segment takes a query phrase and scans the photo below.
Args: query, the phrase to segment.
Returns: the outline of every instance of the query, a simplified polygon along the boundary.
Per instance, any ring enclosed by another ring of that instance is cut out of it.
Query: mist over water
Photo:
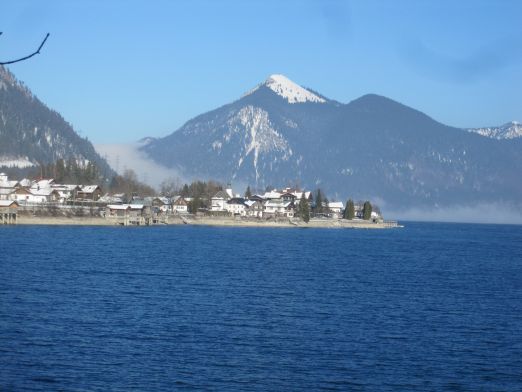
[[[519,206],[507,203],[481,203],[483,204],[462,205],[449,207],[427,208],[414,208],[403,210],[388,210],[384,209],[385,218],[403,221],[447,222],[464,223],[516,224],[518,225],[522,224],[522,206]]]
[[[156,163],[139,150],[141,143],[118,143],[114,144],[97,144],[95,147],[97,151],[102,157],[106,157],[109,164],[118,174],[122,174],[127,169],[133,170],[137,175],[139,180],[157,189],[164,180],[171,178],[178,178],[183,181],[182,177],[178,171],[161,165]]]

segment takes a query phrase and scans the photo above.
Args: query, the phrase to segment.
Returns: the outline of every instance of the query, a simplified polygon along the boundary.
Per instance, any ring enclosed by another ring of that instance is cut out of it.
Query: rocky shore
[[[267,227],[308,228],[350,228],[373,229],[381,229],[397,227],[402,227],[396,222],[373,222],[361,220],[329,219],[312,219],[307,223],[297,219],[268,219],[270,220],[236,218],[232,217],[188,216],[174,215],[159,223],[153,225],[193,225],[212,226],[235,227]],[[74,217],[52,216],[41,216],[19,215],[17,221],[17,225],[69,225],[100,226],[116,226],[113,220],[102,217]]]

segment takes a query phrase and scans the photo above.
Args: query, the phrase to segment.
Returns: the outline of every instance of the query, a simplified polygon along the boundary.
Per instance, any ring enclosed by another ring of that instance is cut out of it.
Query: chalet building
[[[249,199],[251,200],[245,200],[246,210],[246,216],[251,217],[262,218],[263,216],[264,207],[262,201]]]
[[[343,214],[344,210],[344,206],[342,202],[328,202],[327,206],[330,212],[330,216],[333,218],[341,218]]]
[[[101,197],[97,201],[101,203],[114,204],[122,204],[124,203],[126,199],[124,194],[116,194],[112,195],[112,196],[107,193]]]
[[[275,217],[294,217],[295,213],[295,207],[293,202],[285,201],[279,199],[276,200],[269,200],[264,203],[264,211],[263,216],[266,217],[270,216]]]
[[[51,203],[57,203],[61,200],[59,192],[53,189],[49,188],[38,189],[32,188],[29,189],[25,188],[18,188],[12,192],[9,196],[9,200],[15,201],[21,204],[28,204]]]
[[[80,190],[81,192],[81,187],[79,185],[69,184],[53,184],[52,183],[51,188],[57,191],[60,195],[60,202],[65,203],[66,200],[70,200],[75,199],[77,198],[77,194]]]
[[[98,185],[89,185],[85,186],[82,186],[80,190],[77,191],[77,196],[76,194],[77,199],[82,199],[87,200],[98,201],[102,195],[102,190],[100,186]]]
[[[227,202],[234,196],[231,196],[232,192],[230,189],[230,193],[226,191],[220,191],[215,194],[211,199],[211,204],[210,211],[227,211]]]
[[[8,198],[10,200],[16,201],[21,204],[21,203],[25,203],[29,202],[29,200],[31,193],[29,189],[25,188],[19,188],[17,189],[12,191]]]
[[[281,194],[280,199],[286,202],[295,202],[296,198],[297,198],[295,194],[288,192],[286,192]]]
[[[10,200],[10,196],[15,190],[15,188],[0,187],[0,200]]]
[[[262,197],[264,200],[268,200],[279,199],[281,196],[281,192],[278,192],[275,188],[274,190],[266,192],[262,195]]]
[[[172,204],[172,208],[174,212],[181,213],[188,213],[188,203],[185,198],[181,197],[182,196],[177,196],[174,200]]]
[[[247,207],[245,203],[245,198],[236,197],[232,198],[228,201],[227,202],[226,206],[226,210],[233,215],[246,216],[246,211]]]
[[[14,180],[10,181],[8,177],[5,173],[0,173],[0,200],[10,200],[10,199],[9,195],[13,193],[14,191],[20,187],[20,183],[18,181]]]
[[[160,211],[163,212],[171,211],[171,202],[169,198],[165,197],[152,197],[148,198],[145,198],[145,199],[151,207]]]
[[[257,201],[261,203],[262,204],[265,200],[262,196],[258,195],[253,195],[248,199],[252,201]]]

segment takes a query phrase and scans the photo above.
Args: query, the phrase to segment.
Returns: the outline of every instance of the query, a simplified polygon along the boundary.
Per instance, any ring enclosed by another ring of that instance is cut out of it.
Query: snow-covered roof
[[[81,187],[81,192],[86,193],[93,193],[97,189],[100,187],[97,185],[86,185]]]
[[[1,181],[0,184],[0,188],[13,188],[20,184],[19,183],[19,182],[15,180],[8,180],[4,181]]]
[[[337,202],[328,202],[328,207],[331,208],[337,208],[344,209],[344,207],[343,202],[339,202],[341,201]]]
[[[0,200],[0,207],[9,207],[14,204],[18,205],[19,204],[15,201],[7,200]]]
[[[226,204],[235,204],[244,205],[245,203],[245,199],[240,197],[235,197],[226,202],[228,203]]]
[[[110,196],[109,194],[105,194],[104,196],[100,197],[99,201],[113,204],[122,204],[123,202],[122,198],[114,196]]]
[[[264,203],[265,207],[285,207],[285,208],[292,204],[292,202],[291,201],[273,200],[269,200]]]
[[[54,184],[53,183],[52,188],[60,191],[73,191],[78,188],[79,188],[79,185],[71,184]]]
[[[25,178],[20,181],[20,185],[24,187],[30,187],[32,183],[32,181],[26,178]]]
[[[222,199],[227,200],[231,198],[231,196],[225,191],[219,191],[211,198],[214,199]]]
[[[107,207],[108,208],[112,210],[126,210],[130,208],[129,205],[130,204],[108,204]]]
[[[168,205],[170,204],[170,202],[169,198],[165,197],[161,197],[161,196],[159,197],[155,197],[154,199],[161,201],[163,204]]]
[[[30,191],[31,194],[37,196],[49,196],[54,192],[60,194],[56,190],[51,188],[47,188],[35,189],[31,188]]]
[[[140,204],[109,204],[111,205],[107,205],[107,208],[114,210],[125,210],[129,209],[140,210],[144,208],[144,205]]]
[[[50,187],[54,183],[54,179],[42,179],[38,181],[32,186],[38,187],[36,186],[38,186],[41,188]]]
[[[175,199],[172,204],[177,206],[182,205],[187,205],[187,200],[180,196],[176,196]]]
[[[265,193],[262,197],[265,199],[277,199],[281,197],[281,193],[275,190],[273,190],[269,192],[265,192]]]

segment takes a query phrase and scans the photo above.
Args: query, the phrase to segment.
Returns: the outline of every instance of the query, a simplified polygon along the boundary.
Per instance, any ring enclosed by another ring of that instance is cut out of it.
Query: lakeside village
[[[263,194],[252,194],[249,186],[244,195],[234,193],[230,184],[225,188],[214,182],[206,189],[207,193],[214,191],[212,195],[191,197],[189,188],[186,184],[177,194],[167,195],[163,191],[160,195],[143,197],[134,192],[130,194],[118,193],[111,194],[105,193],[100,185],[95,184],[85,185],[56,183],[53,179],[30,180],[26,178],[21,180],[11,179],[4,173],[0,173],[0,224],[30,223],[34,220],[45,217],[49,223],[55,218],[62,218],[61,224],[65,224],[63,218],[82,220],[87,224],[92,224],[93,219],[98,219],[97,224],[120,225],[187,224],[221,224],[242,225],[242,223],[266,223],[300,226],[342,226],[342,222],[350,222],[349,227],[366,227],[370,224],[388,227],[395,227],[397,222],[385,222],[377,208],[373,207],[369,201],[359,202],[348,201],[346,206],[340,201],[328,201],[319,189],[315,192],[290,188],[266,190]]]

